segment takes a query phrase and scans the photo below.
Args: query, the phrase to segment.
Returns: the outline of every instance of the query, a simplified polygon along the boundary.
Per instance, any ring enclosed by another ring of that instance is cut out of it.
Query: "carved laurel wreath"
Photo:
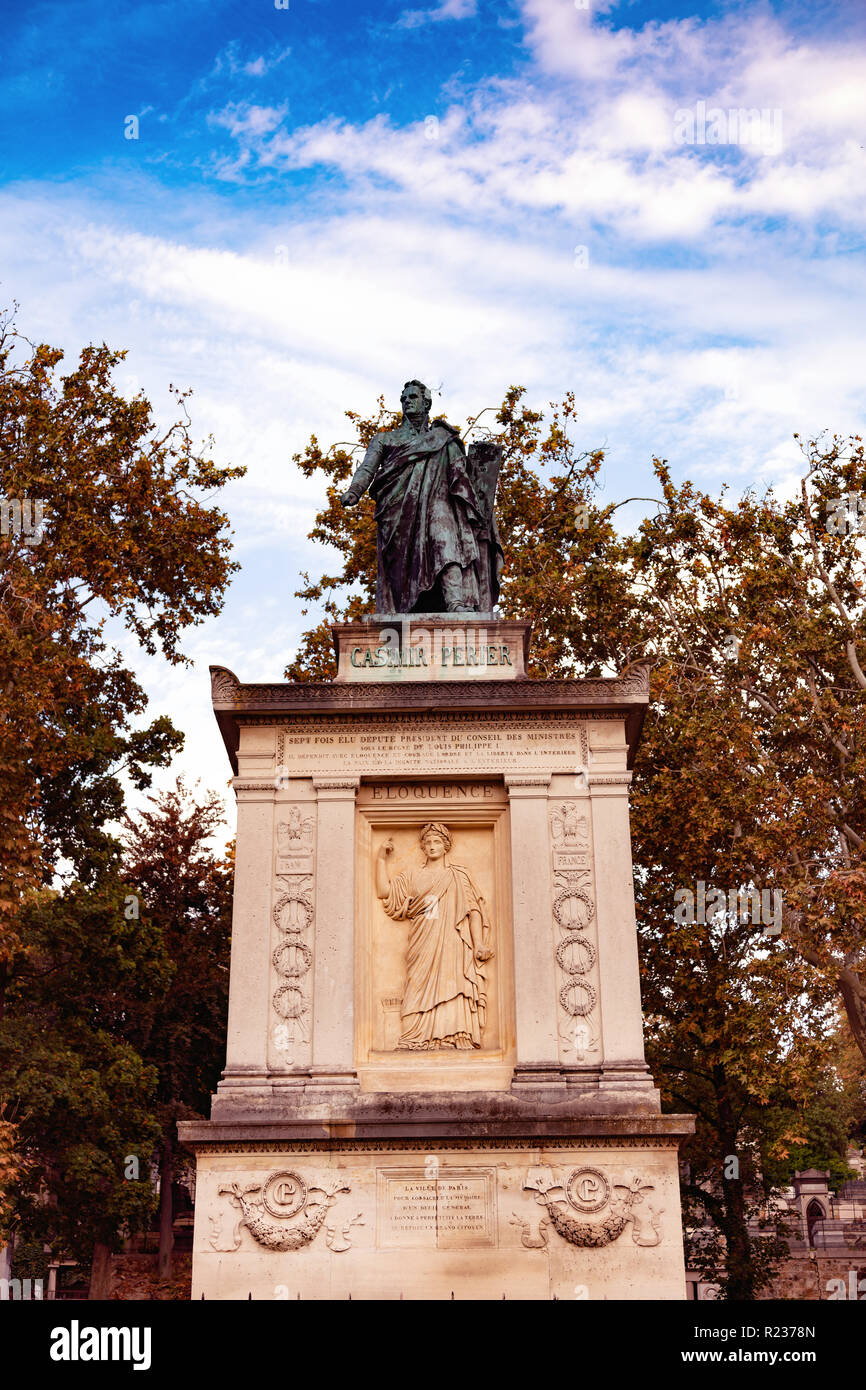
[[[560,990],[559,997],[564,1010],[572,1016],[587,1016],[595,1006],[597,999],[596,991],[590,983],[583,979],[572,977]]]
[[[312,961],[312,952],[309,946],[298,940],[283,941],[274,951],[272,957],[274,966],[278,973],[287,979],[299,979],[309,971]],[[294,963],[289,963],[294,959]]]
[[[575,934],[564,938],[556,947],[556,958],[559,965],[570,976],[587,974],[595,962],[597,953],[594,946],[586,937]]]
[[[299,890],[290,891],[278,897],[273,909],[273,915],[275,923],[280,930],[288,934],[300,933],[311,924],[315,912],[308,898]],[[283,920],[282,912],[294,906],[304,919],[296,924],[286,924]]]
[[[295,985],[287,984],[277,989],[273,997],[273,1004],[275,1011],[279,1016],[288,1021],[296,1021],[309,1011],[309,1006],[305,1001],[301,989]]]
[[[553,914],[559,925],[566,931],[573,931],[576,926],[585,928],[593,918],[595,909],[593,900],[589,893],[582,889],[574,888],[568,888],[559,893],[553,904]],[[573,915],[570,920],[565,917],[564,911],[566,903],[571,903]]]

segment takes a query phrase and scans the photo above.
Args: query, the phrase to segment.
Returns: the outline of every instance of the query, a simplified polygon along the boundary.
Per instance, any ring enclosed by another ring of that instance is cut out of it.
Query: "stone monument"
[[[530,680],[526,673],[530,624],[494,615],[503,555],[492,507],[500,458],[495,442],[465,451],[458,433],[444,421],[429,422],[430,392],[415,380],[404,387],[401,427],[375,438],[342,500],[352,506],[368,486],[376,502],[379,613],[364,621],[334,626],[337,679],[324,684],[243,684],[225,668],[211,668],[213,706],[235,776],[238,828],[227,1059],[209,1121],[182,1122],[180,1136],[197,1154],[193,1298],[682,1298],[686,1296],[676,1152],[692,1118],[661,1115],[658,1094],[644,1061],[628,813],[628,786],[648,697],[648,672],[641,666],[614,680]]]

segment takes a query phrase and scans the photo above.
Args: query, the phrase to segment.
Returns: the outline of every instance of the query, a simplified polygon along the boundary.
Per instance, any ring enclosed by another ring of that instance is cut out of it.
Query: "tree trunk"
[[[172,1271],[173,1227],[173,1148],[171,1138],[167,1136],[163,1139],[160,1161],[159,1251],[158,1256],[158,1278],[170,1280]]]
[[[725,1209],[722,1227],[726,1244],[725,1262],[726,1278],[725,1298],[734,1301],[752,1301],[755,1297],[754,1266],[743,1185],[745,1177],[738,1162],[736,1177],[727,1178],[722,1167],[722,1195]],[[728,1094],[726,1073],[723,1066],[715,1064],[713,1071],[719,1119],[719,1136],[723,1166],[728,1157],[738,1157],[738,1129],[733,1116]]]
[[[855,1042],[866,1059],[866,989],[860,975],[854,968],[847,966],[840,974],[838,982],[851,1031]]]
[[[724,1231],[726,1242],[726,1252],[725,1261],[727,1278],[726,1299],[736,1301],[753,1301],[755,1297],[754,1269],[750,1236],[746,1214],[744,1194],[741,1180],[723,1180],[725,1207]]]
[[[108,1300],[111,1294],[112,1280],[111,1251],[108,1245],[99,1241],[95,1241],[93,1251],[90,1284],[88,1295],[88,1300]]]

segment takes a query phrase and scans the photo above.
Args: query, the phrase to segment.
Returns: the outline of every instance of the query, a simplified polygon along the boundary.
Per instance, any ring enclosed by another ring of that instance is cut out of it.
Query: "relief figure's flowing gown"
[[[485,933],[489,931],[483,904],[466,868],[446,863],[431,876],[414,870],[394,875],[382,907],[392,919],[409,921],[406,982],[401,1011],[403,1029],[398,1048],[421,1050],[480,1048],[486,1013],[487,1000],[484,968],[476,964],[469,923],[470,911],[479,911]]]

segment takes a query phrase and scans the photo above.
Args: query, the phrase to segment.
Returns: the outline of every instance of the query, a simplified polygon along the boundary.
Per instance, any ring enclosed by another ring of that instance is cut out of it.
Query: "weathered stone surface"
[[[235,1145],[227,1143],[197,1149],[197,1199],[209,1212],[209,1222],[196,1222],[193,1297],[298,1299],[369,1298],[575,1299],[628,1298],[679,1299],[685,1296],[674,1139],[642,1139],[638,1149],[616,1139],[548,1138],[544,1143],[477,1137],[471,1140],[314,1143]]]
[[[241,727],[269,723],[287,725],[302,717],[319,719],[323,715],[368,717],[429,716],[446,721],[483,711],[495,716],[524,714],[533,718],[543,713],[579,716],[588,719],[624,718],[628,750],[626,767],[632,766],[649,698],[648,668],[639,665],[620,677],[577,681],[521,679],[488,681],[471,680],[433,681],[410,680],[359,682],[244,684],[227,668],[210,666],[213,709],[235,774],[239,773],[238,754]]]
[[[403,1138],[520,1138],[543,1136],[628,1140],[629,1144],[650,1138],[674,1142],[694,1129],[693,1117],[662,1115],[653,1103],[639,1111],[632,1095],[633,1112],[604,1113],[596,1095],[589,1110],[585,1098],[560,1075],[560,1086],[523,1094],[483,1091],[462,1093],[444,1092],[330,1094],[313,1083],[305,1089],[281,1088],[276,1080],[243,1090],[232,1083],[215,1097],[211,1120],[183,1121],[179,1127],[184,1142],[193,1145],[250,1141],[288,1143],[310,1139],[342,1139],[396,1140]]]
[[[423,665],[352,664],[352,654],[378,651],[382,629],[375,622],[342,626],[334,633],[342,676],[331,685],[244,685],[223,668],[212,669],[214,708],[236,771],[239,829],[227,1063],[209,1120],[181,1124],[181,1136],[199,1155],[194,1297],[268,1296],[296,1279],[295,1264],[304,1262],[302,1297],[497,1297],[519,1280],[526,1296],[599,1297],[683,1297],[683,1265],[676,1169],[677,1143],[691,1128],[691,1117],[664,1116],[643,1053],[628,816],[629,772],[648,698],[647,672],[641,666],[614,680],[541,682],[524,678],[528,624],[496,623],[497,647],[507,645],[509,660],[455,670],[450,658],[432,681]],[[421,623],[467,649],[472,620],[450,616],[397,623],[401,656]]]

